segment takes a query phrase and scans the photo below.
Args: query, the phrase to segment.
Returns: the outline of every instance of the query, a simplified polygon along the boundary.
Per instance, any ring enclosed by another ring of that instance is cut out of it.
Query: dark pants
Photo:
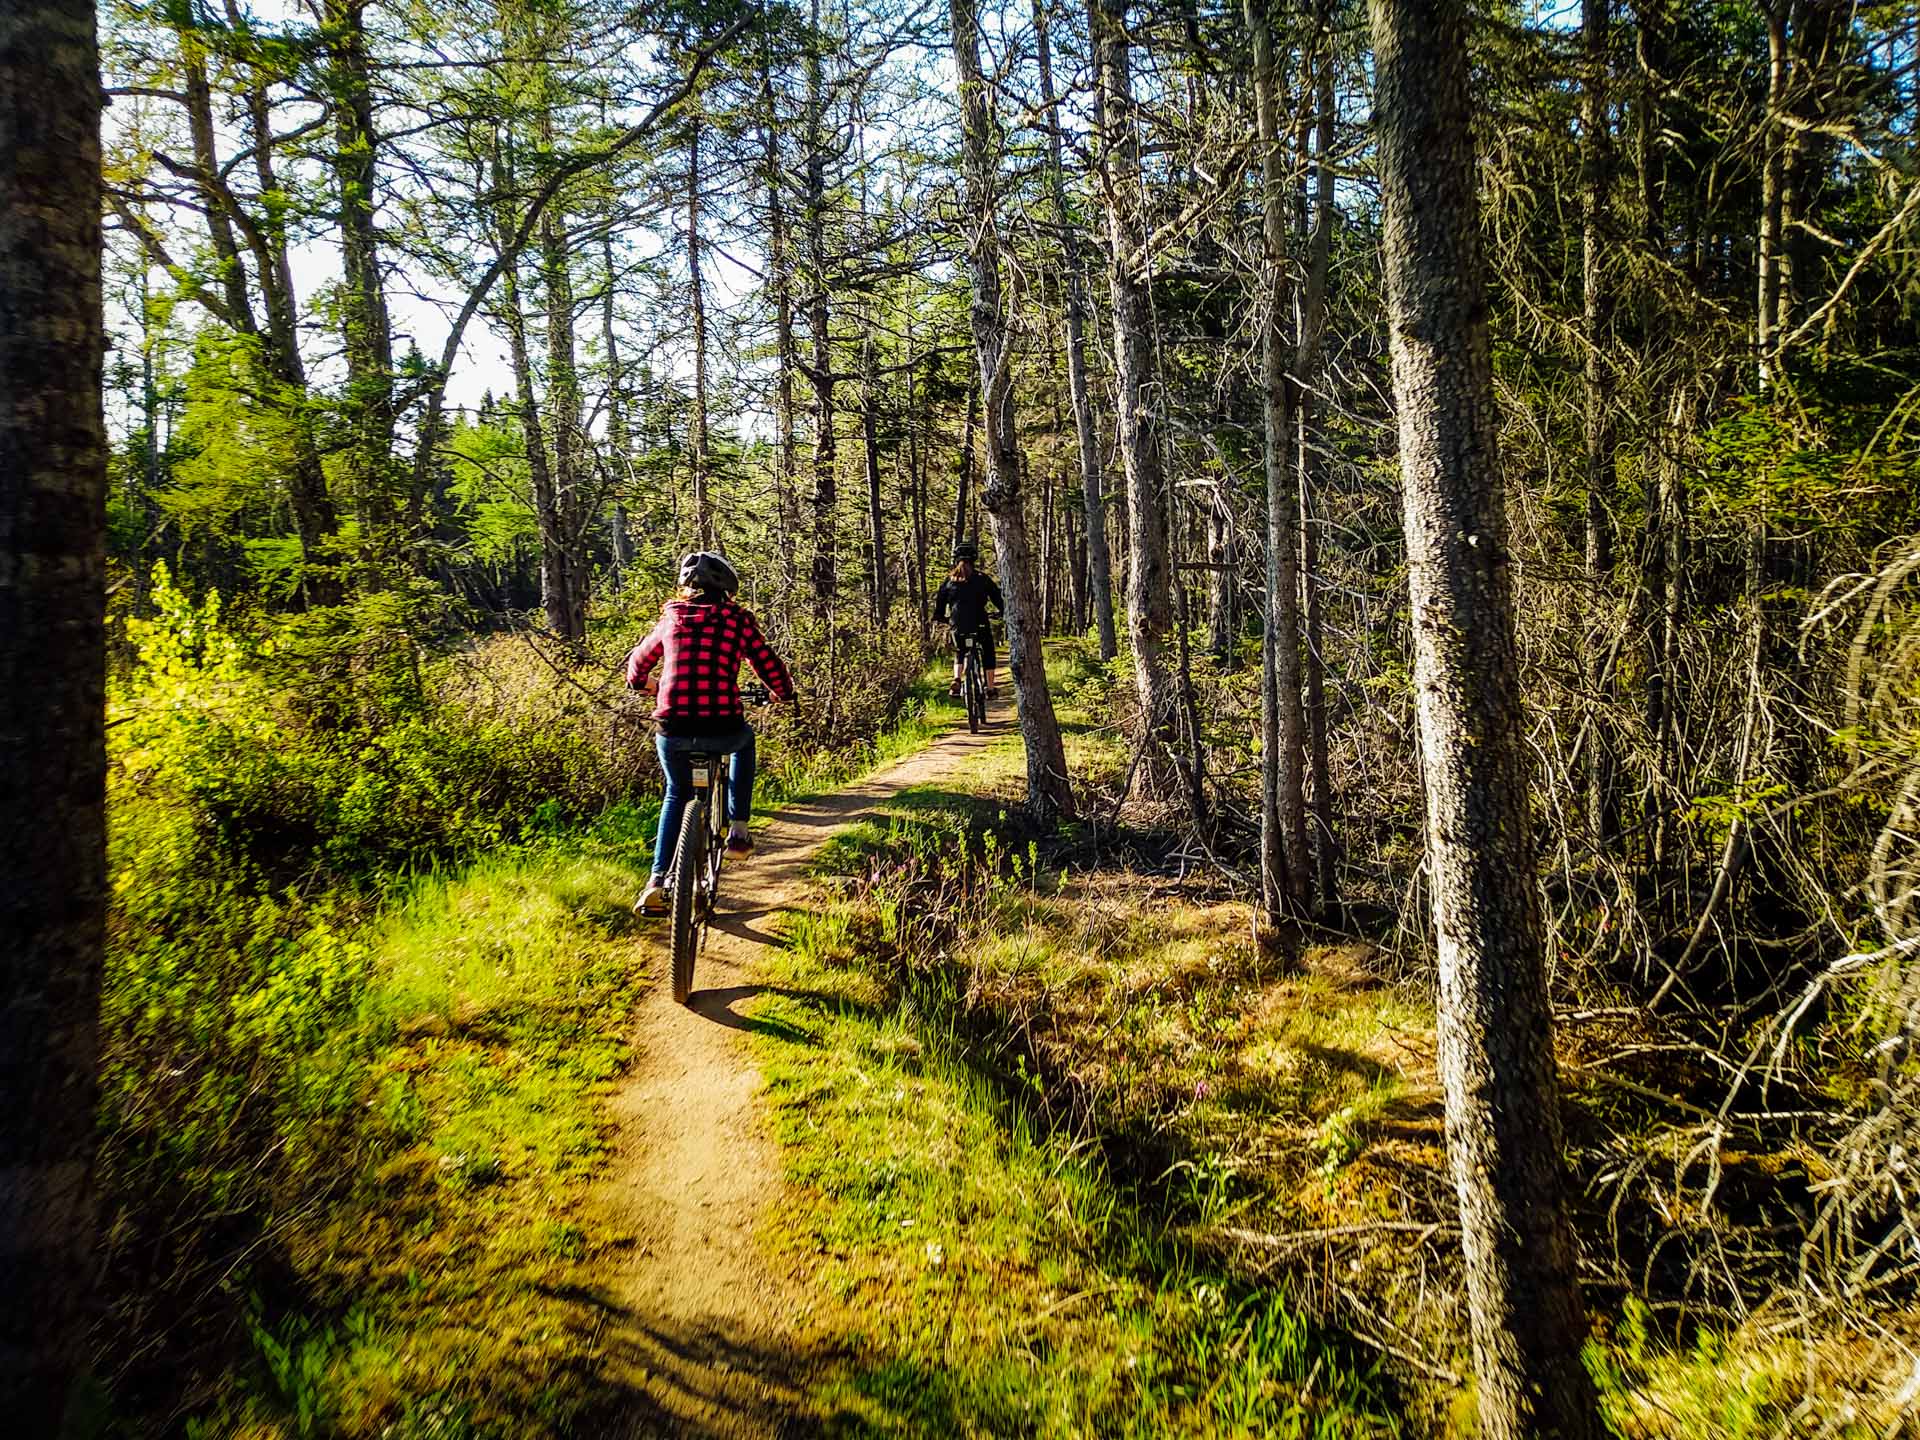
[[[755,777],[756,741],[754,729],[744,725],[736,734],[711,737],[688,737],[656,735],[656,749],[666,783],[651,871],[657,879],[670,870],[685,807],[696,795],[690,754],[730,755],[727,805],[728,819],[743,823],[750,818]]]

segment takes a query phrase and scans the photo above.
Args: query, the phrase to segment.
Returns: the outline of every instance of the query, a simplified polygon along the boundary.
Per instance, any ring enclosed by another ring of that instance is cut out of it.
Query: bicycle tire
[[[985,726],[987,709],[984,679],[978,649],[973,647],[969,652],[965,675],[966,704],[970,732],[977,733]]]
[[[700,919],[697,948],[703,947],[705,935],[718,906],[718,889],[725,858],[727,786],[717,774],[710,800],[704,895],[705,903]]]
[[[689,803],[683,814],[674,863],[674,882],[671,906],[672,932],[671,983],[674,1002],[685,1005],[691,992],[695,956],[699,945],[702,920],[701,907],[706,818],[701,803]]]

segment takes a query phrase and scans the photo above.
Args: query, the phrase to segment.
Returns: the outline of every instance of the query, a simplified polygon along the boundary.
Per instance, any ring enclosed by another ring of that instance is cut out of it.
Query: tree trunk
[[[931,647],[931,622],[929,588],[927,572],[928,544],[925,452],[920,443],[920,408],[916,401],[913,310],[910,291],[903,301],[903,333],[905,338],[906,362],[904,367],[906,415],[905,425],[907,446],[906,499],[911,528],[911,553],[906,567],[914,601],[921,649],[925,651]]]
[[[952,528],[952,545],[957,546],[968,539],[968,516],[975,462],[977,428],[980,404],[980,393],[977,384],[969,387],[961,443],[957,459],[956,496]]]
[[[1786,0],[1776,0],[1765,8],[1769,46],[1769,68],[1761,135],[1763,157],[1761,209],[1758,243],[1758,287],[1755,340],[1758,380],[1763,391],[1770,387],[1774,375],[1775,349],[1779,339],[1782,280],[1781,274],[1786,153],[1780,118],[1784,107],[1787,69]]]
[[[876,625],[883,630],[890,616],[891,596],[885,511],[880,472],[877,410],[879,403],[878,351],[874,325],[870,325],[863,346],[862,435],[868,508],[869,541],[871,552],[871,604]]]
[[[1262,154],[1263,213],[1262,258],[1266,296],[1262,326],[1262,376],[1266,494],[1266,599],[1263,644],[1261,880],[1264,906],[1270,918],[1307,906],[1310,856],[1307,840],[1305,789],[1305,717],[1300,655],[1298,522],[1300,505],[1296,459],[1296,389],[1289,373],[1285,327],[1291,304],[1286,231],[1287,188],[1281,147],[1279,66],[1265,0],[1247,0],[1246,16],[1253,39],[1257,125]]]
[[[1088,550],[1087,599],[1098,634],[1101,660],[1110,661],[1118,652],[1111,584],[1111,557],[1108,549],[1104,482],[1085,352],[1086,299],[1077,223],[1070,209],[1062,160],[1063,140],[1053,78],[1050,45],[1050,0],[1034,0],[1033,9],[1039,82],[1048,140],[1048,177],[1055,219],[1059,227],[1065,299],[1067,369],[1075,427]]]
[[[1330,915],[1338,909],[1337,856],[1325,691],[1324,626],[1324,587],[1319,570],[1319,541],[1323,522],[1316,511],[1325,488],[1325,466],[1315,387],[1325,381],[1322,358],[1334,212],[1335,174],[1332,158],[1335,135],[1334,43],[1328,10],[1322,9],[1316,56],[1315,188],[1307,273],[1301,305],[1301,329],[1295,367],[1298,386],[1300,504],[1304,606],[1304,680],[1311,824],[1316,875],[1316,903],[1319,914]]]
[[[616,301],[618,276],[615,264],[612,231],[609,227],[602,236],[603,264],[606,278],[602,306],[603,345],[607,368],[607,412],[606,445],[614,492],[609,530],[611,558],[611,587],[616,593],[623,588],[632,553],[624,498],[631,469],[631,450],[627,420],[627,398],[624,367],[621,358],[616,329]]]
[[[1488,1440],[1598,1440],[1603,1431],[1580,1351],[1588,1333],[1577,1280],[1578,1248],[1565,1209],[1561,1132],[1528,790],[1529,776],[1496,437],[1497,423],[1477,203],[1464,7],[1460,0],[1371,0],[1385,261],[1414,635],[1415,685],[1427,798],[1427,841],[1439,964],[1438,1045],[1451,1168],[1460,1205],[1481,1434]]]
[[[972,297],[970,323],[978,362],[987,446],[987,473],[984,498],[991,520],[1004,593],[1009,665],[1017,694],[1020,723],[1027,760],[1029,809],[1044,822],[1076,813],[1062,742],[1047,683],[1021,483],[1020,455],[1015,421],[1011,346],[1001,296],[995,132],[979,62],[976,0],[951,0],[952,39],[960,82]]]
[[[1161,798],[1175,793],[1178,696],[1165,648],[1171,628],[1171,570],[1157,408],[1150,396],[1155,389],[1152,304],[1148,283],[1144,217],[1137,213],[1141,176],[1124,0],[1089,0],[1104,128],[1100,156],[1107,196],[1116,406],[1128,495],[1128,627],[1141,711],[1142,778],[1149,793]]]
[[[375,215],[379,141],[374,119],[371,75],[364,28],[365,0],[326,0],[325,15],[336,144],[334,164],[344,271],[341,308],[347,383],[347,413],[353,440],[347,451],[349,485],[363,514],[378,526],[394,519],[391,456],[395,422],[391,328],[382,279]],[[374,543],[377,537],[367,534],[362,543]]]
[[[225,306],[220,317],[240,335],[260,339],[259,361],[288,420],[293,454],[288,496],[308,573],[301,582],[310,602],[333,603],[341,589],[333,577],[314,573],[337,523],[313,423],[305,367],[298,345],[299,327],[284,220],[273,210],[255,219],[241,213],[232,190],[222,181],[203,44],[188,31],[181,31],[180,40],[191,141],[210,242],[220,266]],[[257,68],[251,68],[246,102],[255,172],[263,195],[277,194],[268,83]],[[266,321],[264,337],[254,314],[233,233],[238,223],[254,256]],[[242,17],[232,0],[227,0],[228,21],[238,26]]]
[[[1607,118],[1611,0],[1583,0],[1583,45],[1586,71],[1582,104],[1583,142],[1583,369],[1586,508],[1587,623],[1585,629],[1585,661],[1594,704],[1586,754],[1586,783],[1589,822],[1597,845],[1604,854],[1612,849],[1619,831],[1616,786],[1616,734],[1612,719],[1613,685],[1607,636],[1614,555],[1611,509],[1615,490],[1615,447],[1611,395],[1613,302],[1609,269],[1612,160]]]
[[[585,531],[581,516],[583,492],[581,396],[577,369],[570,254],[565,215],[551,205],[541,218],[541,264],[547,326],[547,417],[551,454],[551,505],[541,520],[543,551],[551,552],[555,588],[547,597],[547,609],[555,633],[574,645],[584,641],[589,569],[584,551]]]
[[[503,305],[500,314],[506,328],[513,371],[539,543],[540,584],[543,610],[549,631],[568,640],[571,611],[566,603],[567,579],[564,555],[558,539],[562,530],[542,415],[534,386],[519,273],[519,260],[508,251],[514,227],[507,197],[513,195],[513,169],[504,153],[508,140],[497,135],[492,160],[492,186],[497,197],[496,249],[508,261],[501,275]]]
[[[790,599],[798,591],[798,546],[791,541],[800,532],[796,485],[797,455],[793,378],[797,367],[792,290],[777,112],[769,54],[771,36],[763,37],[761,83],[764,112],[763,142],[769,246],[768,253],[769,283],[772,289],[776,335],[775,417],[778,464],[775,481],[777,513],[788,543],[781,547],[783,594]]]
[[[695,549],[710,550],[715,545],[709,493],[709,430],[707,388],[707,355],[708,329],[701,261],[701,162],[702,116],[696,104],[689,120],[687,205],[687,246],[693,350],[693,389],[688,448]]]
[[[96,1213],[90,1177],[96,1130],[97,1016],[106,918],[105,791],[105,524],[107,451],[101,397],[103,359],[100,92],[94,5],[85,0],[29,0],[0,8],[0,432],[0,918],[0,1087],[6,1119],[0,1123],[0,1315],[0,1392],[14,1434],[56,1436],[86,1360],[96,1274]]]
[[[813,581],[817,599],[830,613],[838,589],[835,527],[837,450],[835,432],[835,393],[826,252],[826,140],[824,128],[826,102],[820,0],[813,0],[807,57],[808,91],[807,106],[805,226],[807,277],[807,312],[811,342],[810,382],[814,393],[813,506]]]

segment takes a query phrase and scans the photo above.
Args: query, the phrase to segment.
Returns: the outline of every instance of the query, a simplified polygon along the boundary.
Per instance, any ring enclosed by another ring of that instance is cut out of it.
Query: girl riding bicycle
[[[978,546],[970,542],[960,542],[954,547],[952,571],[936,592],[933,617],[935,624],[946,623],[950,611],[955,650],[954,673],[949,695],[956,698],[960,695],[964,650],[960,642],[969,636],[977,639],[984,665],[989,696],[996,695],[996,658],[988,609],[1004,615],[1004,602],[1000,589],[992,577],[977,569]]]
[[[723,557],[711,552],[694,552],[684,557],[679,570],[680,594],[665,606],[660,621],[628,658],[626,680],[629,688],[658,691],[653,714],[657,725],[656,748],[666,783],[649,882],[634,910],[644,916],[664,916],[669,904],[665,878],[670,869],[682,814],[695,789],[689,753],[730,754],[727,804],[729,827],[726,852],[743,859],[754,851],[748,830],[755,773],[755,732],[747,722],[737,683],[740,662],[748,660],[777,701],[793,703],[796,689],[786,666],[765,640],[753,614],[733,601],[740,577]]]

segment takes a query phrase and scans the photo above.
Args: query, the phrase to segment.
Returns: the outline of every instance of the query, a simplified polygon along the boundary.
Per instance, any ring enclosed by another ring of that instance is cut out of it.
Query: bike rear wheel
[[[971,648],[969,653],[965,669],[965,683],[966,705],[970,732],[978,733],[986,723],[987,700],[982,663],[977,648]]]
[[[674,1002],[685,1005],[691,992],[694,964],[704,923],[703,898],[707,840],[704,795],[685,807],[675,854],[671,910],[672,930],[671,984]]]

